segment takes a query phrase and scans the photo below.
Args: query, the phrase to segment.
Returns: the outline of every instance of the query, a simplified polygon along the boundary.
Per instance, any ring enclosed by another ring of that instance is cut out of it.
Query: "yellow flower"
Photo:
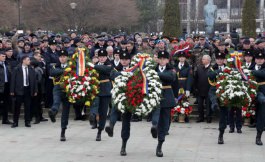
[[[73,64],[71,60],[69,63],[70,66]]]
[[[66,72],[70,72],[72,69],[68,67],[68,68],[65,69]]]
[[[71,103],[75,103],[74,102],[73,98],[69,98],[69,102]]]
[[[64,80],[68,80],[69,78],[69,76],[64,76]]]
[[[66,92],[69,92],[69,86],[66,86]]]
[[[90,102],[88,101],[86,101],[85,104],[86,106],[90,106]]]

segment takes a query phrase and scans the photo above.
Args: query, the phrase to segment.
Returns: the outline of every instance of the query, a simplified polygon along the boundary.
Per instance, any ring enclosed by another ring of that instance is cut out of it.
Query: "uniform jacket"
[[[161,81],[163,86],[171,86],[174,81],[175,81],[176,77],[176,76],[173,71],[173,67],[172,67],[169,65],[167,65],[165,70],[162,72],[160,72],[159,67],[158,65],[155,70],[156,70]],[[174,108],[176,105],[174,94],[172,88],[168,88],[170,89],[162,89],[162,98],[160,102],[160,107],[163,108]]]
[[[261,69],[257,70],[253,70],[252,73],[256,78],[256,80],[258,83],[265,82],[265,62],[261,67]],[[265,96],[265,85],[259,85],[258,90],[260,92],[264,94]]]
[[[172,86],[173,88],[175,98],[176,97],[178,97],[178,93],[180,88],[183,88],[186,92],[186,90],[191,91],[192,79],[191,67],[190,66],[186,61],[181,69],[179,69],[179,62],[177,62],[174,67],[174,68],[176,71],[176,75],[177,77]]]
[[[110,81],[111,77],[110,79],[110,74],[113,68],[111,65],[112,64],[108,61],[107,61],[103,64],[105,65],[95,65],[94,69],[96,69],[99,74],[99,79],[100,81],[105,80],[109,80],[109,82],[100,83],[100,88],[98,96],[102,97],[107,96],[111,96],[111,93],[110,92],[112,88],[112,83]]]

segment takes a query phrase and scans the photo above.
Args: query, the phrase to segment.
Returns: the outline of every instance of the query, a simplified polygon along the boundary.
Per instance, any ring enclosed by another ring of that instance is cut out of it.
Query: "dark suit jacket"
[[[4,66],[2,65],[0,65],[0,93],[4,93],[5,85],[5,75]],[[11,76],[10,78],[11,74],[11,71],[9,66],[7,62],[4,62],[5,65],[8,78],[8,82],[10,82]]]
[[[110,74],[113,68],[114,67],[112,67],[110,62],[107,61],[103,64],[105,65],[95,65],[94,69],[96,69],[99,74],[99,80],[105,80],[109,79],[110,80]],[[110,92],[112,88],[112,85],[111,81],[108,82],[100,83],[100,88],[98,96],[102,97],[107,96],[111,96],[111,93]]]
[[[20,63],[14,70],[11,77],[10,92],[11,93],[15,93],[15,95],[24,95],[24,91],[23,74],[22,66]],[[37,93],[38,91],[36,76],[35,72],[33,68],[29,66],[28,69],[29,82],[30,92],[33,97],[34,93]]]
[[[156,70],[161,81],[163,86],[171,86],[174,81],[176,78],[176,76],[173,71],[173,67],[167,65],[165,70],[162,72],[161,73],[157,65]],[[175,99],[172,88],[168,89],[162,89],[162,98],[160,102],[160,108],[174,108],[176,105]]]
[[[206,69],[204,66],[199,66],[196,72],[195,71],[194,82],[195,86],[198,91],[198,96],[200,96],[204,97],[208,96],[208,92],[209,92],[210,85],[208,81],[208,73],[211,67],[209,65]]]

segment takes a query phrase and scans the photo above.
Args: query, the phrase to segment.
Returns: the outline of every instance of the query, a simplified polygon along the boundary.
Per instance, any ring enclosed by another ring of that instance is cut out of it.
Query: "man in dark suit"
[[[99,104],[98,108],[99,120],[98,132],[96,137],[96,141],[101,141],[101,134],[102,130],[104,130],[106,122],[108,109],[111,99],[111,93],[112,85],[110,79],[110,74],[113,68],[110,62],[107,57],[107,51],[104,49],[100,49],[98,53],[98,55],[99,61],[97,65],[91,64],[93,63],[88,63],[89,66],[94,68],[99,74],[99,78],[100,82],[99,91],[98,98],[99,96]]]
[[[12,128],[18,127],[18,123],[20,112],[20,110],[22,102],[24,103],[25,122],[25,126],[27,127],[31,127],[30,122],[30,112],[31,96],[37,96],[37,90],[36,77],[34,69],[30,66],[30,60],[29,56],[24,56],[20,59],[22,63],[15,68],[12,74],[11,82],[10,91],[11,96],[15,96],[16,99],[15,104],[15,109],[13,118],[14,122],[12,126]]]
[[[252,72],[252,73],[256,78],[257,83],[258,81],[259,88],[258,86],[257,97],[257,111],[256,115],[257,119],[256,128],[257,129],[256,142],[257,145],[263,145],[261,138],[264,129],[265,121],[265,76],[265,53],[261,53],[261,50],[260,52],[255,54],[255,62],[256,64],[254,69]]]
[[[206,101],[207,117],[210,115],[209,103],[208,97],[208,93],[210,88],[210,85],[208,81],[208,73],[210,69],[211,57],[208,55],[204,55],[202,58],[202,64],[204,65],[199,66],[196,72],[195,73],[194,80],[195,86],[198,91],[198,103],[199,119],[197,120],[198,124],[200,122],[204,122],[204,104]]]
[[[0,51],[0,101],[2,102],[0,105],[2,112],[2,124],[12,124],[8,119],[8,112],[11,107],[11,100],[9,90],[10,92],[10,81],[11,75],[9,66],[6,61],[6,56],[4,52],[5,51]]]

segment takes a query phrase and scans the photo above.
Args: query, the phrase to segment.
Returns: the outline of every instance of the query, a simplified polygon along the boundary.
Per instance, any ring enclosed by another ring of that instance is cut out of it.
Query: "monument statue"
[[[217,7],[218,6],[214,5],[213,0],[208,0],[208,2],[204,7],[204,13],[203,11],[205,22],[205,26],[206,34],[211,35],[213,32],[214,25],[217,14]]]

